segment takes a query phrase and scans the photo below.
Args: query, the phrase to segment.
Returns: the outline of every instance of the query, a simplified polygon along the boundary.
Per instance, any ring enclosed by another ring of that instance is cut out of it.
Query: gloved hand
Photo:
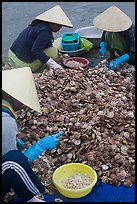
[[[65,132],[61,131],[59,133],[47,136],[46,136],[38,141],[27,149],[24,153],[28,158],[30,162],[31,162],[37,158],[40,154],[46,150],[50,150],[55,148],[59,141],[59,138],[58,137],[62,135]]]
[[[107,67],[111,69],[112,70],[114,70],[117,66],[126,61],[129,60],[130,56],[127,54],[125,54],[119,57],[119,58],[115,60],[110,62],[111,63],[107,63]]]
[[[18,139],[17,140],[17,148],[21,150],[22,151],[24,149],[25,145],[24,141],[20,138]]]
[[[47,61],[46,65],[51,69],[59,69],[57,68],[63,69],[63,67],[57,63],[51,58]]]
[[[105,41],[103,41],[100,43],[100,47],[99,52],[101,56],[102,54],[103,58],[106,54],[106,46]]]

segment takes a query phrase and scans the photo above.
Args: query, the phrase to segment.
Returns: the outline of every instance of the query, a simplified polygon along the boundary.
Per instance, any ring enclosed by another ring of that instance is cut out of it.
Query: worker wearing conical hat
[[[58,32],[62,27],[63,26],[72,28],[73,26],[69,19],[59,5],[58,5],[54,7],[35,17],[35,18],[30,25],[21,32],[17,38],[13,43],[8,52],[8,55],[9,61],[13,68],[28,67],[30,67],[33,73],[40,72],[41,72],[45,69],[50,68],[56,69],[57,68],[63,68],[55,61],[57,61],[58,55],[58,50],[52,46],[53,40],[53,32]]]
[[[99,51],[102,56],[106,56],[107,50],[110,56],[106,59],[102,61],[102,63],[107,65],[110,69],[114,70],[116,68],[122,63],[128,61],[130,64],[134,64],[135,60],[135,29],[130,18],[125,13],[115,6],[111,6],[111,7],[107,9],[102,13],[97,16],[93,19],[93,24],[98,28],[104,31],[102,35],[102,39],[100,45],[100,49]]]
[[[26,106],[40,113],[41,113],[37,92],[35,86],[33,76],[30,67],[24,67],[19,69],[17,68],[9,70],[3,70],[2,73],[2,197],[3,201],[8,192],[12,189],[19,199],[23,202],[46,202],[36,197],[36,195],[45,194],[45,189],[41,183],[39,179],[35,174],[31,168],[30,163],[30,153],[33,153],[33,157],[37,157],[39,155],[35,155],[42,147],[42,142],[40,145],[40,149],[36,142],[37,148],[34,146],[33,150],[29,151],[29,148],[33,147],[33,145],[28,148],[26,155],[22,148],[24,147],[23,138],[21,139],[18,138],[18,134],[19,132],[17,122],[17,115],[16,111],[20,110],[25,106]],[[52,136],[52,135],[44,137],[43,146],[43,152],[45,149],[49,150],[55,148],[59,140],[56,135]]]

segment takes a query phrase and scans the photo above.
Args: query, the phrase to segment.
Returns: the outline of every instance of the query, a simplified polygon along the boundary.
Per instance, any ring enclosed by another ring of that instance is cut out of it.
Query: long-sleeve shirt
[[[48,61],[49,57],[44,53],[44,49],[48,48],[48,47],[52,46],[52,32],[47,22],[39,22],[41,23],[32,26],[31,24],[21,32],[10,48],[13,53],[21,60],[27,63],[30,63],[37,59],[39,59],[40,60],[42,64],[44,64]]]
[[[132,56],[135,52],[135,27],[132,25],[128,30],[120,32],[119,33],[121,36],[125,41],[127,45],[127,49],[128,48],[126,53],[129,54],[130,57],[132,57]],[[102,35],[102,41],[105,41],[105,33],[108,31],[104,31]]]
[[[13,150],[17,150],[17,143],[16,136],[18,132],[18,129],[16,119],[10,115],[10,114],[6,112],[2,112],[2,155],[6,154],[8,151]],[[9,105],[4,99],[3,103],[6,104],[8,104],[10,107],[10,103]]]

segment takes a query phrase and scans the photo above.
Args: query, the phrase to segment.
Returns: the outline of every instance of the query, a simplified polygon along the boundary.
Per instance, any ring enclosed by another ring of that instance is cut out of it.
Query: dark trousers
[[[35,173],[33,171],[30,166],[30,162],[29,164],[28,159],[20,150],[12,150],[5,154],[2,158],[2,198],[3,200],[7,193],[11,191],[12,188],[18,198],[25,202],[27,201],[36,195],[45,193],[45,190],[39,179]]]

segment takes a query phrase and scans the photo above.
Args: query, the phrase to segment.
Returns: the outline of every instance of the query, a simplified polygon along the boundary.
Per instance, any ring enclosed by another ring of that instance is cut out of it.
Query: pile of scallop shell
[[[56,133],[62,129],[65,133],[60,137],[60,141],[55,149],[46,151],[32,163],[32,167],[41,180],[47,192],[52,193],[55,188],[52,183],[52,174],[56,168],[66,163],[74,162],[78,162],[86,164],[92,167],[97,173],[98,178],[103,182],[119,186],[121,184],[128,186],[132,186],[132,184],[135,180],[135,85],[130,80],[118,73],[111,70],[106,70],[106,66],[97,68],[86,68],[83,70],[68,69],[60,70],[61,69],[51,70],[46,73],[42,73],[35,75],[35,80],[42,112],[41,114],[27,108],[19,112],[18,113],[18,125],[20,129],[20,135],[24,140],[27,148],[34,143],[45,136]],[[131,65],[129,68],[133,68]]]

